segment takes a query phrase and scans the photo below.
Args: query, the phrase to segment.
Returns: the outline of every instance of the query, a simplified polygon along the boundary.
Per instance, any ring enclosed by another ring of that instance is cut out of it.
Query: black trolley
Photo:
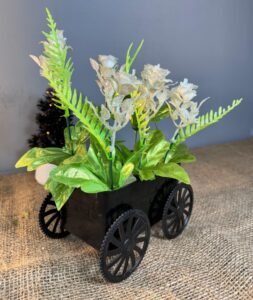
[[[51,238],[62,238],[66,236],[70,233],[82,239],[96,249],[100,251],[100,267],[103,277],[110,282],[119,282],[125,279],[131,275],[141,262],[147,249],[150,237],[150,227],[161,220],[164,236],[169,239],[176,238],[184,229],[188,223],[191,215],[193,204],[193,191],[191,186],[176,181],[172,179],[158,177],[152,181],[137,181],[118,190],[93,194],[87,194],[78,189],[74,191],[70,198],[61,211],[57,211],[55,204],[50,194],[46,197],[41,206],[39,214],[39,224],[44,234]]]

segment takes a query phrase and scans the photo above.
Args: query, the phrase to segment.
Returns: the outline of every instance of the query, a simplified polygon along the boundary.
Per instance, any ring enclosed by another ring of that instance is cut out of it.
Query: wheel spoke
[[[184,206],[186,206],[186,205],[191,203],[191,196],[189,193],[184,200]],[[188,201],[189,198],[189,203]],[[188,203],[187,204],[187,202],[188,202]]]
[[[138,236],[139,235],[144,231],[146,227],[145,228],[145,224],[141,224],[143,225],[138,229],[139,230],[134,233],[134,238],[137,238]]]
[[[53,221],[54,220],[56,219],[58,215],[56,214],[55,214],[46,222],[45,226],[46,224],[46,227],[50,227],[49,226]]]
[[[134,256],[134,251],[132,251],[130,255],[131,263],[132,263],[132,267],[134,267],[136,262],[135,255]]]
[[[125,259],[123,258],[122,258],[117,266],[113,272],[113,275],[117,275],[117,274],[119,271]]]
[[[168,228],[175,222],[176,218],[176,216],[173,216],[175,217],[166,220],[166,224]]]
[[[176,208],[177,207],[177,203],[178,193],[178,191],[174,196],[171,202],[170,206]]]
[[[190,211],[188,211],[185,209],[184,208],[183,212],[188,218],[190,215]]]
[[[187,193],[188,193],[188,191],[185,187],[182,195],[182,199],[185,201]]]
[[[119,260],[123,257],[120,255],[118,256],[111,261],[107,266],[108,270],[109,269],[115,265],[118,261],[121,261]]]
[[[178,204],[180,204],[180,203],[183,198],[182,196],[183,192],[183,188],[182,187],[179,191],[178,200]]]
[[[122,222],[119,226],[119,231],[118,229],[119,233],[119,234],[121,242],[124,241],[125,237],[125,232],[123,227],[123,223]]]
[[[180,217],[179,227],[178,230],[180,230],[184,227],[185,223],[185,219],[183,213]]]
[[[134,250],[141,256],[142,256],[142,250],[139,246],[135,245],[133,249]]]
[[[177,223],[177,225],[175,229],[175,234],[176,234],[180,231],[181,227],[181,223],[182,225],[181,220],[181,218]]]
[[[174,206],[170,204],[168,208],[168,211],[171,211],[175,213],[177,212],[177,208]]]
[[[132,232],[134,235],[136,233],[140,226],[142,226],[142,223],[140,218],[138,218],[135,223],[133,227]]]
[[[132,226],[133,222],[133,218],[134,220],[133,216],[131,216],[128,221],[126,231],[126,235],[129,236],[131,235]]]
[[[120,241],[113,236],[110,241],[110,243],[117,247],[121,247],[121,241]]]
[[[110,250],[107,252],[107,256],[110,257],[121,254],[121,249],[119,248],[115,248],[117,249]]]
[[[138,243],[145,242],[146,238],[146,236],[142,236],[144,237],[140,237],[136,239],[136,245]]]
[[[123,274],[125,274],[127,270],[128,267],[129,257],[128,255],[125,260],[125,262],[123,270]]]
[[[57,229],[58,223],[59,225],[60,217],[59,215],[55,223],[52,231],[55,233]]]
[[[57,213],[56,214],[58,213],[57,209],[51,209],[49,210],[44,213],[44,217],[49,215],[53,213]]]
[[[176,220],[171,228],[171,233],[173,233],[175,229],[176,229],[178,225],[178,221]]]

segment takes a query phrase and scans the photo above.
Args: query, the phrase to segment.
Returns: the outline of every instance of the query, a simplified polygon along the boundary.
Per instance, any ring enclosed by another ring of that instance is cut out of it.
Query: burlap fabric
[[[243,142],[199,149],[195,151],[198,156],[198,163],[188,167],[195,193],[195,204],[191,222],[183,234],[177,239],[168,241],[161,238],[159,226],[154,229],[148,251],[138,270],[127,280],[118,284],[107,284],[101,277],[97,262],[97,251],[71,235],[64,240],[52,240],[42,236],[37,223],[39,208],[45,194],[42,188],[34,181],[33,174],[22,174],[0,177],[0,299],[117,299],[237,299],[253,299],[253,159],[253,140],[248,140]]]

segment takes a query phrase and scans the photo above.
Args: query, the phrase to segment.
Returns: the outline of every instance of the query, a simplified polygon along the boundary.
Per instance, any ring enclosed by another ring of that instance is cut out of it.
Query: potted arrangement
[[[193,162],[195,158],[184,143],[186,139],[218,121],[240,104],[241,100],[235,100],[226,108],[220,107],[217,112],[211,111],[203,115],[199,115],[200,107],[207,99],[197,103],[194,99],[197,93],[197,87],[186,79],[178,84],[168,79],[169,71],[157,65],[145,65],[140,77],[132,70],[132,66],[142,46],[143,40],[132,55],[132,43],[128,49],[124,64],[120,66],[116,57],[109,55],[99,55],[98,60],[90,59],[91,65],[96,72],[98,85],[105,99],[104,105],[96,106],[86,97],[72,88],[71,81],[74,66],[68,55],[70,48],[67,44],[62,31],[57,29],[55,22],[47,9],[48,32],[43,32],[46,40],[42,42],[44,48],[43,55],[31,58],[39,65],[41,75],[47,79],[55,95],[54,100],[57,107],[63,110],[67,126],[64,132],[65,144],[63,148],[32,148],[21,157],[15,167],[27,167],[28,171],[47,171],[41,182],[49,192],[40,209],[39,220],[42,231],[51,238],[62,238],[71,233],[81,238],[100,251],[100,265],[103,276],[110,282],[118,282],[127,278],[139,265],[145,254],[150,239],[150,226],[161,220],[165,238],[172,239],[177,237],[185,228],[190,218],[193,205],[193,194],[188,174],[180,164]],[[117,137],[118,131],[125,127],[129,122],[132,127],[135,141],[132,149],[127,148]],[[175,126],[175,131],[171,138],[167,138],[163,132],[152,125],[166,118],[171,119]],[[78,119],[74,127],[67,124],[71,113]]]

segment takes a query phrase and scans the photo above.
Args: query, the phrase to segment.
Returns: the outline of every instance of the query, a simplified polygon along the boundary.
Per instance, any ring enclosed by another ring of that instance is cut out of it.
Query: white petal
[[[41,67],[41,65],[40,61],[38,57],[34,55],[29,55],[33,60],[35,63]]]
[[[57,167],[56,165],[52,164],[45,164],[38,167],[35,172],[35,178],[38,183],[42,185],[44,185],[47,181],[49,177],[50,172]]]

